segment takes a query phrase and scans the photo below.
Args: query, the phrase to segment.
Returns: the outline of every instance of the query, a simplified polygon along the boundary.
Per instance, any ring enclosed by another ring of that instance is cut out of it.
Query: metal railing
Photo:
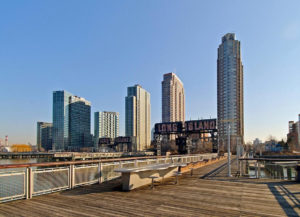
[[[128,168],[145,166],[150,164],[165,163],[174,163],[178,162],[187,163],[195,162],[208,159],[216,158],[218,154],[201,154],[197,155],[182,155],[163,157],[145,157],[127,158],[81,161],[58,162],[12,165],[0,165],[0,203],[20,199],[29,199],[35,196],[74,188],[80,186],[105,182],[120,177],[120,173],[115,172],[115,169],[122,168]],[[22,168],[22,171],[14,171],[11,169],[19,169]],[[10,167],[10,170],[4,170]]]

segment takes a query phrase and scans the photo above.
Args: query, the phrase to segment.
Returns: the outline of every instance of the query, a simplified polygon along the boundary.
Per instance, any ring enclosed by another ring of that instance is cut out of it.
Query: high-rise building
[[[52,128],[52,123],[46,126],[41,129],[41,146],[43,149],[43,150],[47,151],[52,150],[52,132],[53,126]]]
[[[136,137],[136,151],[142,151],[150,147],[151,139],[151,113],[150,94],[139,85],[134,85],[136,86],[128,87],[127,91],[127,95],[125,99],[125,132],[126,136]]]
[[[176,74],[172,73],[168,73],[163,76],[164,80],[162,82],[162,122],[168,122],[185,121],[185,97],[183,84]]]
[[[66,92],[68,91],[61,90],[63,91],[54,91],[53,94],[53,132],[52,130],[53,136],[53,150],[57,151],[66,150],[68,146],[69,140],[69,99],[72,95],[73,94]]]
[[[229,33],[222,37],[222,42],[219,46],[218,50],[217,71],[217,87],[218,127],[219,141],[225,148],[227,144],[228,133],[230,135],[230,139],[232,146],[243,143],[244,139],[244,129],[243,86],[243,66],[241,58],[241,54],[240,41],[235,40],[235,34]]]
[[[74,151],[78,151],[81,149],[79,148],[91,147],[92,145],[91,130],[91,103],[83,98],[82,97],[74,96],[70,96],[69,101],[69,141],[68,150]]]
[[[298,122],[297,129],[298,131],[297,132],[299,136],[298,137],[298,145],[300,145],[300,114],[298,114]]]
[[[41,151],[41,147],[43,147],[43,141],[45,141],[45,137],[44,139],[42,135],[42,130],[45,128],[52,128],[52,123],[44,122],[37,122],[37,140],[36,145],[39,151]],[[52,132],[51,134],[51,147],[50,149],[52,149]],[[47,143],[47,146],[50,145],[50,144]],[[52,131],[52,129],[50,130]],[[47,141],[48,143],[48,140]]]
[[[289,131],[287,135],[287,141],[290,151],[294,151],[292,150],[299,151],[300,149],[300,144],[299,139],[300,135],[299,131],[300,132],[299,128],[300,124],[300,115],[298,115],[298,117],[299,121],[295,122],[293,121],[289,121]]]
[[[290,134],[293,130],[294,121],[289,121],[289,132]]]
[[[117,112],[109,112],[106,111],[102,112],[95,112],[94,115],[94,132],[95,146],[97,146],[99,138],[105,137],[108,138],[114,138],[119,136],[119,113]]]

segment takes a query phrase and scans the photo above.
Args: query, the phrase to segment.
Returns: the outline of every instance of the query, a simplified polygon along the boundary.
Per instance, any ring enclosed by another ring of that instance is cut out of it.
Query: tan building
[[[128,87],[127,91],[127,95],[125,99],[125,132],[126,136],[136,137],[136,151],[141,151],[145,150],[150,147],[151,139],[151,113],[150,94],[144,89],[140,85],[136,85],[132,87]]]
[[[235,145],[243,144],[244,138],[244,111],[243,88],[243,66],[241,56],[241,48],[240,41],[235,39],[235,34],[229,33],[222,37],[222,42],[219,46],[218,50],[217,69],[217,93],[218,121],[218,130],[219,140],[222,147],[225,148],[227,145],[228,134],[230,135],[230,139],[232,150],[235,150]]]
[[[162,84],[162,122],[168,122],[185,121],[185,97],[183,84],[180,79],[179,79],[175,73],[166,73],[168,74],[164,74]]]

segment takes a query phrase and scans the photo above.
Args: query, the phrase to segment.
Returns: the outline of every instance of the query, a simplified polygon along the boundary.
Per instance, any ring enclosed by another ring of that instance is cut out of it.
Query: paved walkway
[[[244,178],[226,178],[227,169],[226,166],[209,175],[207,174],[223,165],[227,160],[223,160],[214,164],[203,167],[194,171],[193,177],[188,173],[183,175],[180,179],[178,185],[174,185],[174,179],[167,179],[164,184],[157,185],[153,191],[148,186],[128,192],[121,192],[120,180],[116,180],[111,182],[81,187],[72,190],[34,197],[32,200],[22,200],[0,204],[0,216],[281,216],[299,216],[300,212],[299,208],[300,202],[300,184],[293,182],[281,182],[264,179],[260,180]],[[234,173],[236,163],[233,162],[232,167]]]

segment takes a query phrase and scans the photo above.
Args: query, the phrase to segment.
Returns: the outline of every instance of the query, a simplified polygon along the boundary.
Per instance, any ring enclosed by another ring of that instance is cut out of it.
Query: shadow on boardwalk
[[[296,181],[288,181],[272,179],[260,179],[245,177],[236,177],[234,174],[236,174],[236,168],[233,169],[233,173],[233,177],[227,177],[227,163],[225,163],[211,171],[199,177],[201,179],[206,179],[211,180],[231,182],[240,183],[262,185],[266,185],[277,201],[287,216],[299,216],[295,210],[300,210],[300,199],[296,196],[300,194],[300,191],[292,191],[288,189],[290,188],[295,189],[294,186],[300,186]],[[233,167],[234,165],[235,159],[231,162]]]
[[[269,183],[267,184],[270,190],[273,194],[280,205],[285,212],[287,216],[299,216],[295,210],[293,209],[299,209],[300,205],[300,201],[299,200],[295,195],[295,193],[293,193],[287,189],[284,183],[278,183],[274,182],[276,183]],[[290,204],[285,198],[285,197],[289,198],[290,201],[292,201],[293,205]],[[279,192],[278,188],[280,189],[282,193]],[[295,192],[298,194],[300,193],[300,192]]]

